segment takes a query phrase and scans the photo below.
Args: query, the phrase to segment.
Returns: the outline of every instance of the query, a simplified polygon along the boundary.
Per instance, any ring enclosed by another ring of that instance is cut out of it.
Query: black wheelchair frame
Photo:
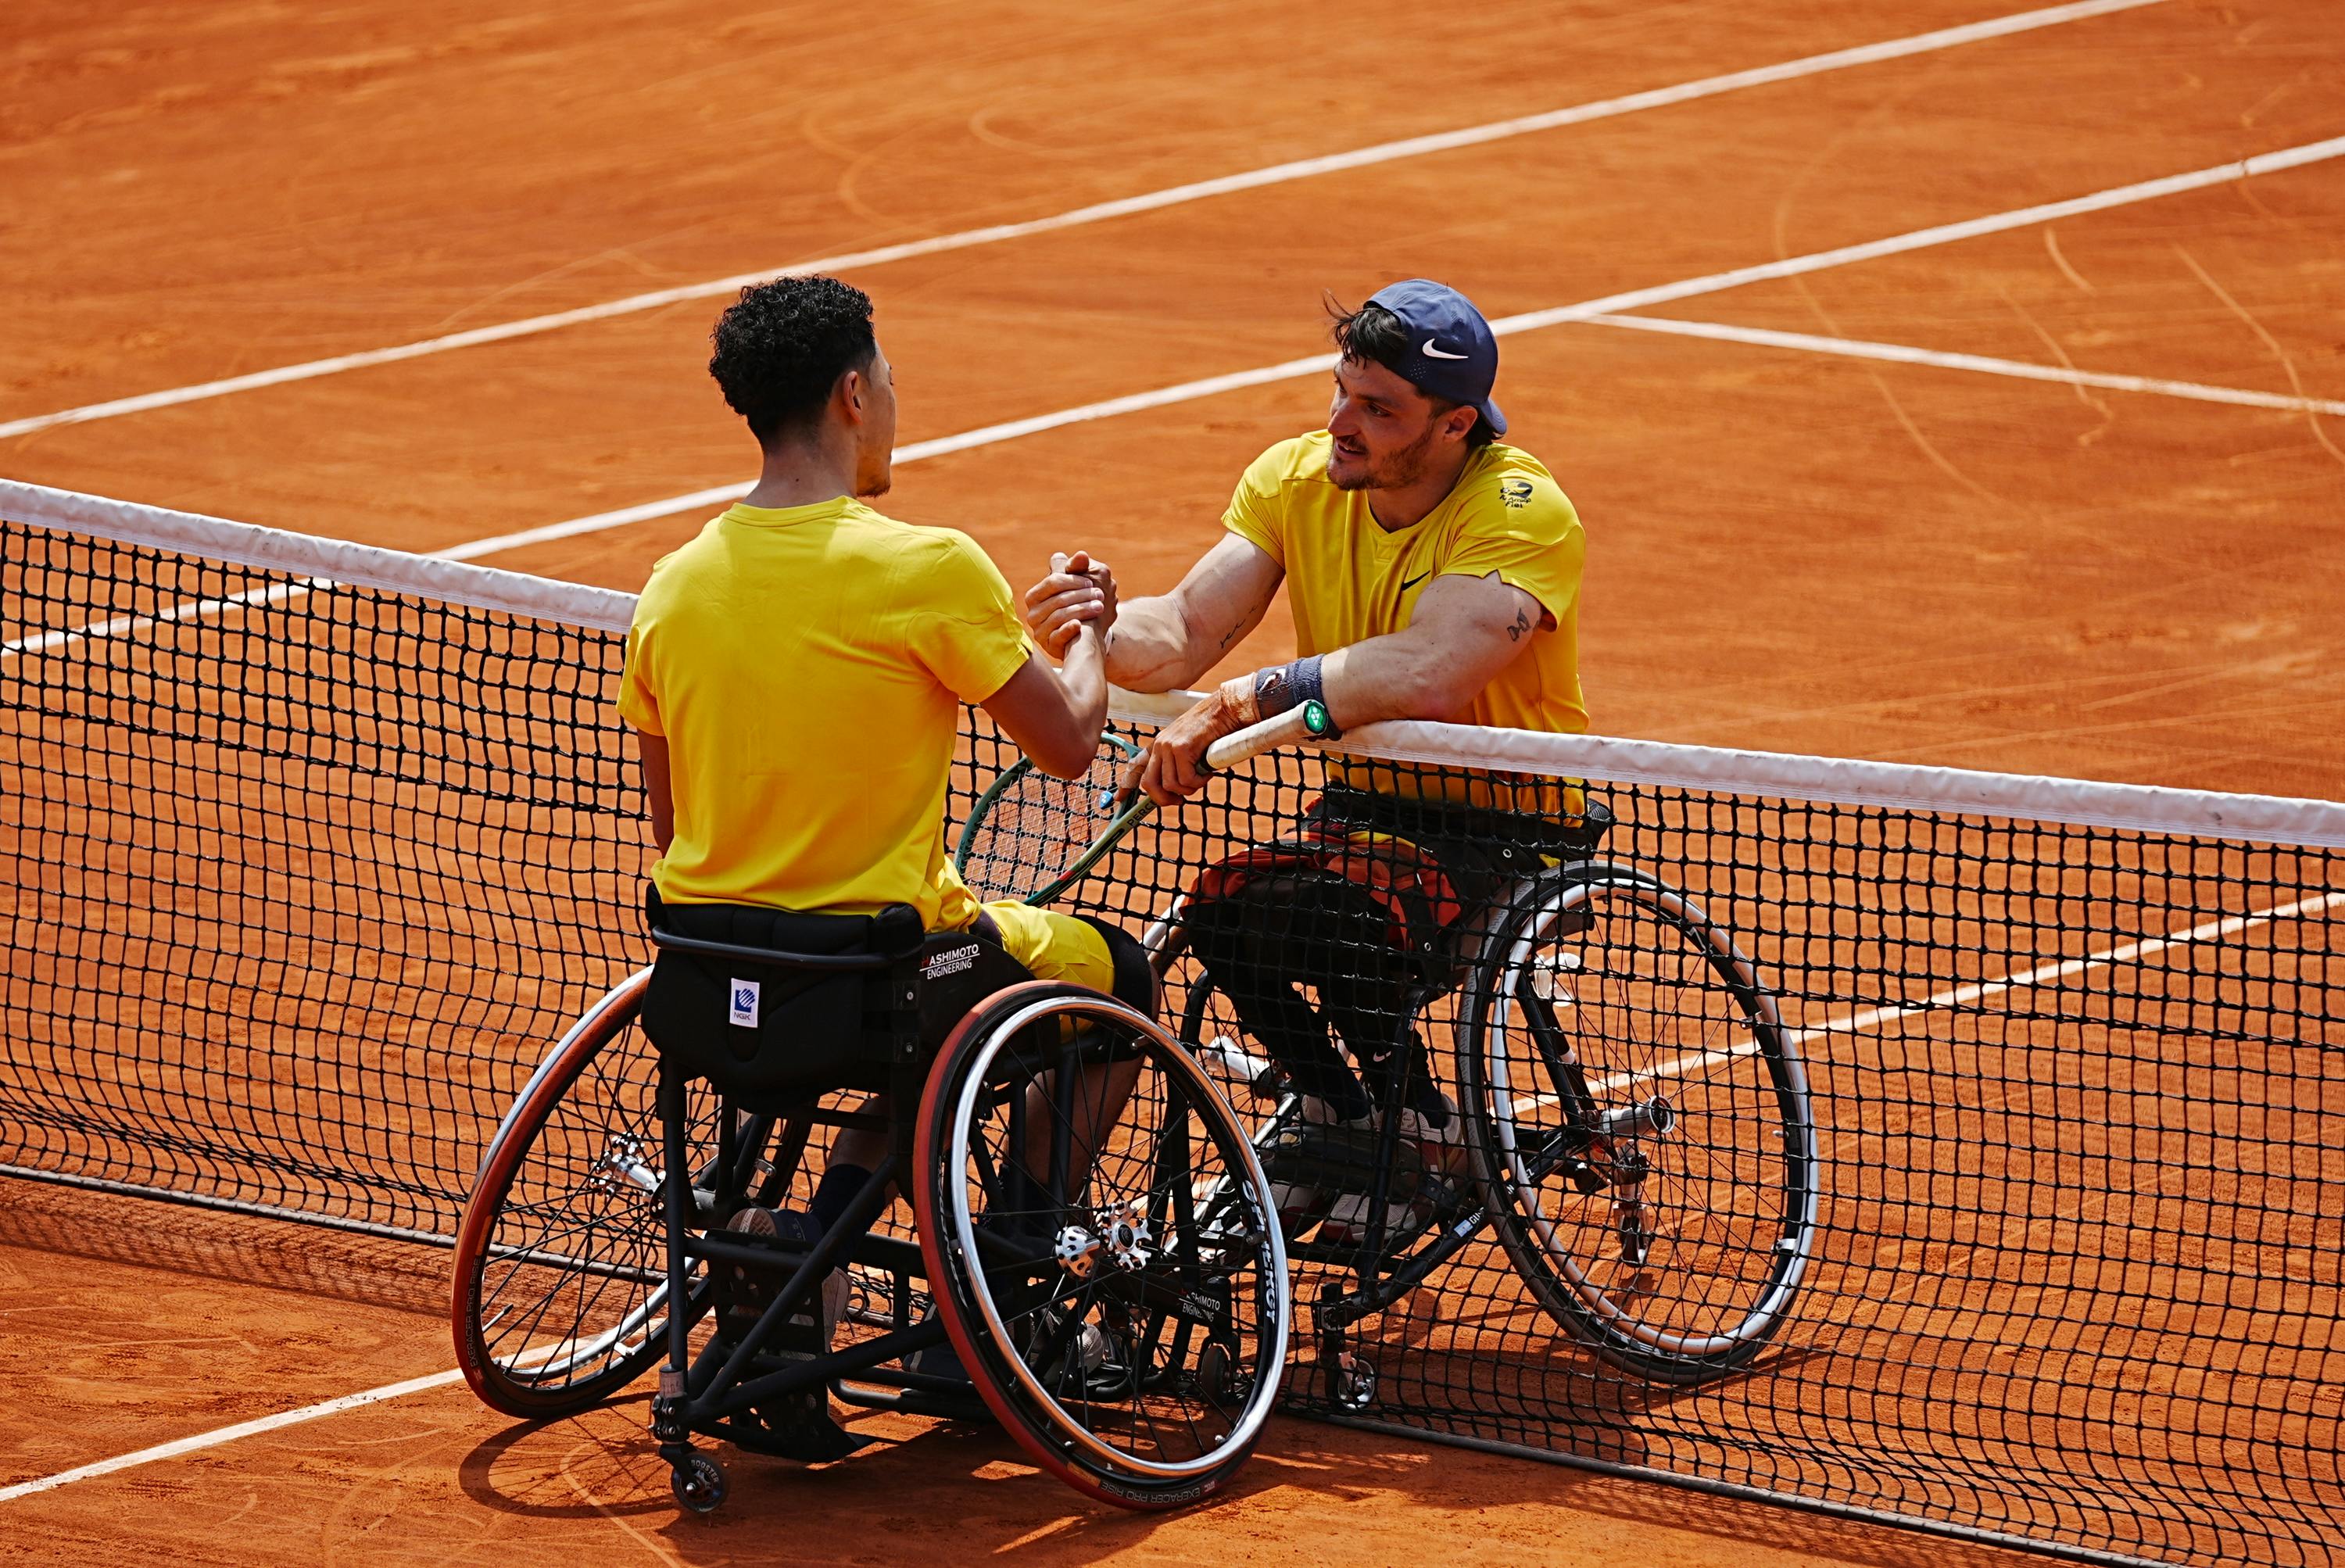
[[[793,1431],[743,1419],[761,1406],[824,1390],[852,1404],[954,1418],[983,1419],[985,1407],[966,1383],[888,1364],[945,1343],[941,1319],[909,1325],[910,1281],[926,1277],[919,1247],[899,1238],[869,1234],[912,1162],[913,1115],[929,1067],[921,1036],[920,991],[925,943],[900,953],[799,953],[695,939],[654,928],[657,947],[787,974],[862,974],[883,1024],[861,1036],[858,1082],[838,1086],[882,1090],[897,1112],[893,1116],[824,1109],[815,1101],[791,1108],[792,1146],[780,1151],[766,1186],[787,1185],[815,1125],[887,1127],[893,1145],[838,1224],[804,1252],[737,1342],[715,1338],[695,1359],[689,1345],[695,1312],[669,1312],[666,1357],[653,1405],[653,1431],[681,1502],[700,1512],[723,1502],[723,1471],[691,1447],[695,1431],[748,1449],[810,1461],[836,1459],[861,1445],[814,1411]],[[793,1363],[758,1372],[761,1356],[795,1319],[822,1324],[819,1289],[832,1269],[850,1262],[880,1269],[891,1278],[892,1329],[847,1349],[799,1355]],[[694,1263],[706,1263],[713,1294],[722,1268],[744,1279],[772,1269],[791,1253],[717,1229],[695,1237],[687,1183],[664,1181],[669,1301],[689,1301]],[[753,1113],[746,1125],[730,1099],[720,1095],[713,1213],[722,1217],[756,1196],[746,1181],[777,1113]],[[664,1055],[657,1102],[666,1172],[686,1170],[685,1073]],[[852,1373],[868,1380],[863,1386],[844,1381]]]
[[[1093,1498],[1138,1510],[1173,1509],[1209,1496],[1243,1467],[1278,1396],[1293,1309],[1281,1234],[1247,1128],[1203,1068],[1144,1010],[1077,984],[1035,980],[996,945],[969,933],[922,933],[908,908],[878,918],[787,916],[796,926],[754,926],[791,948],[717,940],[739,922],[715,905],[712,936],[667,930],[654,911],[662,962],[617,986],[556,1042],[492,1140],[457,1237],[452,1324],[460,1366],[484,1403],[526,1420],[578,1414],[657,1367],[651,1430],[680,1503],[700,1513],[722,1504],[727,1481],[695,1436],[812,1463],[840,1459],[862,1444],[832,1420],[830,1403],[1000,1423],[1041,1469]],[[817,1129],[887,1127],[887,1151],[823,1234],[804,1211]],[[912,1204],[919,1240],[875,1233],[894,1188]],[[888,1111],[836,1108],[836,1095],[888,1095]],[[847,1311],[829,1283],[842,1265],[862,1306]],[[867,1331],[833,1349],[833,1315]],[[959,1377],[919,1359],[944,1346]]]
[[[1489,1227],[1489,1205],[1477,1200],[1481,1184],[1466,1172],[1450,1184],[1447,1201],[1436,1200],[1420,1223],[1396,1236],[1388,1221],[1401,1137],[1403,1078],[1418,1022],[1427,1008],[1454,989],[1454,979],[1445,964],[1439,979],[1428,974],[1408,988],[1406,1009],[1378,1062],[1369,1093],[1377,1109],[1377,1143],[1365,1193],[1366,1228],[1344,1242],[1286,1239],[1290,1261],[1342,1271],[1325,1281],[1310,1308],[1312,1330],[1329,1401],[1346,1411],[1364,1412],[1376,1402],[1376,1378],[1373,1363],[1354,1349],[1354,1330],[1416,1290]],[[1193,1045],[1207,992],[1202,987],[1192,990],[1183,1033]],[[1274,1086],[1267,1096],[1292,1102]]]
[[[1365,1227],[1340,1240],[1286,1240],[1290,1259],[1329,1272],[1310,1304],[1311,1329],[1325,1397],[1338,1410],[1364,1413],[1376,1401],[1376,1366],[1358,1346],[1356,1329],[1424,1287],[1434,1274],[1496,1227],[1516,1270],[1560,1324],[1608,1360],[1649,1381],[1703,1383],[1743,1367],[1781,1326],[1812,1247],[1817,1199],[1812,1125],[1803,1072],[1771,993],[1729,937],[1690,901],[1652,876],[1582,854],[1521,881],[1515,903],[1497,905],[1477,952],[1461,946],[1465,932],[1448,932],[1440,950],[1408,955],[1416,972],[1367,1087],[1376,1108],[1376,1150],[1366,1174]],[[1743,1021],[1771,1079],[1786,1164],[1786,1214],[1777,1276],[1749,1333],[1700,1356],[1655,1349],[1583,1304],[1538,1261],[1514,1209],[1522,1191],[1558,1178],[1583,1196],[1609,1195],[1616,1201],[1618,1246],[1639,1266],[1653,1237],[1644,1230],[1642,1188],[1655,1170],[1639,1140],[1664,1140],[1679,1124],[1680,1109],[1663,1095],[1607,1107],[1589,1077],[1589,1065],[1552,1009],[1530,995],[1514,998],[1567,1120],[1509,1168],[1501,1170],[1467,1037],[1488,1027],[1504,963],[1490,945],[1525,921],[1539,900],[1579,899],[1546,934],[1568,937],[1590,932],[1599,894],[1615,890],[1674,913],[1678,932],[1699,954],[1719,993]],[[1430,1008],[1455,992],[1459,997],[1458,1128],[1464,1164],[1440,1176],[1444,1190],[1404,1227],[1389,1223],[1403,1126],[1404,1075]],[[1297,1103],[1274,1064],[1250,1085],[1279,1107],[1256,1134],[1260,1148],[1284,1129]],[[1150,935],[1160,972],[1180,958],[1183,909],[1177,904]],[[1191,986],[1180,1032],[1193,1050],[1203,1050],[1203,1013],[1214,992],[1207,982]]]

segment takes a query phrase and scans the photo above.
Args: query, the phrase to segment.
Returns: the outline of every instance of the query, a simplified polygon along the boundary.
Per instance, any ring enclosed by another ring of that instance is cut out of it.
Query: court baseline
[[[849,252],[393,345],[1,422],[0,438],[139,412],[543,333],[695,300],[718,297],[777,276],[852,270],[1074,228],[1225,195],[1564,127],[2118,13],[2167,4],[2169,0],[2076,0],[2066,4],[1548,111],[1274,165],[1082,207],[1054,215]]]

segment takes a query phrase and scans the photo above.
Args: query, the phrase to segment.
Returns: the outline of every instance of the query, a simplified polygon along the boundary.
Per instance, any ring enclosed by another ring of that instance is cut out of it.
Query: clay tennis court
[[[874,295],[905,407],[895,514],[969,529],[1021,584],[1055,547],[1093,547],[1138,591],[1162,588],[1212,539],[1233,475],[1268,442],[1318,422],[1325,372],[1253,373],[1324,352],[1323,287],[1351,300],[1419,272],[1457,283],[1495,320],[1608,300],[1598,321],[1531,321],[1505,337],[1499,392],[1520,442],[1556,470],[1590,532],[1582,661],[1599,730],[1669,740],[2313,797],[2339,791],[2345,412],[2345,42],[2322,0],[2095,6],[1995,35],[1922,36],[2010,14],[1970,3],[1489,6],[1433,43],[1421,12],[1222,6],[631,7],[597,17],[464,7],[166,5],[101,18],[34,0],[0,29],[0,269],[20,305],[0,341],[0,474],[403,550],[445,550],[582,518],[598,523],[480,555],[490,564],[625,590],[717,505],[657,505],[744,479],[752,452],[701,371],[720,280],[828,258]],[[1386,1561],[1467,1543],[1538,1560],[1969,1562],[2004,1553],[1299,1420],[1278,1425],[1233,1500],[1191,1515],[1136,1522],[1079,1506],[990,1432],[880,1421],[892,1445],[817,1473],[743,1461],[725,1514],[678,1520],[633,1399],[574,1422],[515,1430],[448,1383],[2,1502],[11,1544],[33,1558],[165,1554],[201,1561],[900,1558],[915,1553]],[[443,1254],[12,1181],[1,1217],[11,1431],[0,1487],[445,1369]],[[2270,1422],[2336,1423],[2334,1221],[2311,1217],[2272,1247],[2330,1258],[2271,1275],[2298,1336]],[[2340,1111],[2333,1068],[2299,1066],[2311,1116]],[[1283,605],[1233,667],[1291,653]],[[1915,1441],[1941,1441],[1943,1407],[1916,1394]],[[1406,139],[1479,127],[1472,145],[1413,149]],[[481,342],[433,341],[567,312]],[[1267,168],[1244,188],[1173,188]]]

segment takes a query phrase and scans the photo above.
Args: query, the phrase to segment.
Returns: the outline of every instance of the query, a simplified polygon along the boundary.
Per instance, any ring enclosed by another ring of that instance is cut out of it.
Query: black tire
[[[665,1241],[660,1194],[661,1130],[655,1106],[659,1058],[636,1022],[648,970],[614,988],[555,1045],[503,1120],[484,1157],[456,1240],[452,1327],[461,1369],[482,1402],[511,1416],[540,1420],[575,1414],[606,1400],[649,1369],[664,1354],[666,1317]],[[696,1171],[714,1163],[716,1101],[702,1083],[692,1087],[690,1145]],[[706,1299],[697,1291],[686,1309],[697,1318]]]
[[[1594,862],[1548,872],[1525,883],[1483,943],[1458,1017],[1457,1064],[1468,1130],[1496,1229],[1514,1267],[1551,1318],[1611,1363],[1647,1380],[1697,1384],[1745,1366],[1786,1322],[1814,1245],[1819,1190],[1810,1098],[1802,1065],[1751,963],[1692,901],[1643,871]],[[1607,1118],[1615,1135],[1568,1154]]]
[[[1247,1131],[1191,1057],[1163,1031],[1125,1005],[1079,986],[1036,982],[1000,991],[964,1019],[935,1062],[919,1112],[915,1200],[929,1280],[951,1343],[987,1405],[1041,1466],[1088,1494],[1131,1509],[1161,1510],[1195,1502],[1226,1482],[1249,1455],[1277,1398],[1293,1309],[1283,1245]],[[1102,1125],[1093,1156],[1064,1178],[1014,1175],[1009,1153],[1021,1146],[1028,1086],[1037,1084],[1046,1128]],[[1073,1067],[1130,1072],[1136,1081],[1125,1110],[1113,1119],[1075,1107]]]
[[[729,1483],[725,1471],[716,1461],[704,1454],[694,1454],[671,1473],[672,1492],[682,1506],[693,1513],[706,1516],[722,1506],[729,1492]]]

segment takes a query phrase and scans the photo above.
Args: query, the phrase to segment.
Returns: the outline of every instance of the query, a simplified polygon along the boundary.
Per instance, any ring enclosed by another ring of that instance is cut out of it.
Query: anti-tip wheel
[[[724,1469],[714,1460],[703,1454],[695,1454],[672,1472],[672,1490],[679,1503],[687,1510],[696,1514],[706,1515],[713,1512],[722,1505],[727,1496],[728,1483]]]
[[[1229,1410],[1241,1408],[1252,1395],[1254,1380],[1239,1370],[1239,1363],[1224,1342],[1211,1340],[1198,1355],[1194,1374],[1195,1391],[1219,1410]]]
[[[1336,1351],[1326,1362],[1329,1393],[1334,1403],[1347,1413],[1359,1414],[1368,1411],[1375,1404],[1377,1386],[1377,1370],[1365,1357],[1351,1351]]]

